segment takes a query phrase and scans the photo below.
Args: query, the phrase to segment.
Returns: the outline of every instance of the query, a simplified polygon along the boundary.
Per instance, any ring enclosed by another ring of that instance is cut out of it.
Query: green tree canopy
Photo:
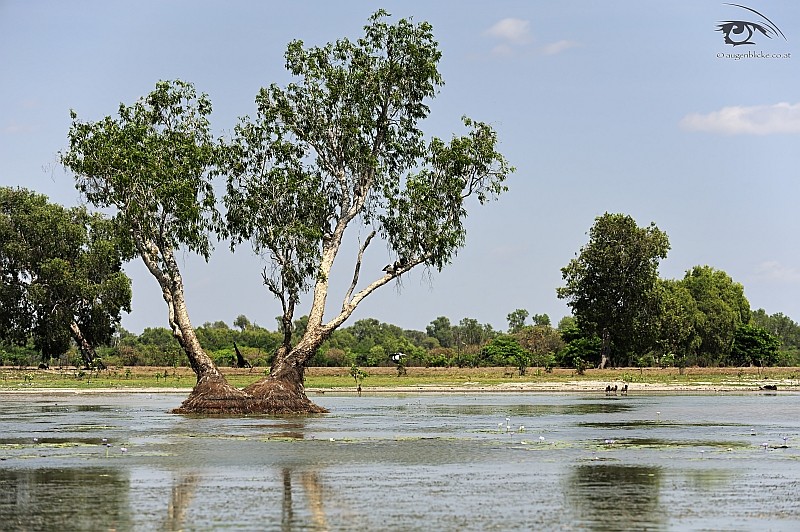
[[[483,347],[481,351],[481,357],[485,364],[495,366],[513,365],[519,369],[520,374],[524,374],[527,367],[530,361],[531,355],[527,350],[523,348],[515,338],[509,335],[498,335]]]
[[[755,325],[764,329],[773,335],[777,336],[781,342],[780,350],[785,358],[782,363],[786,365],[793,365],[800,361],[798,357],[800,354],[800,326],[789,317],[780,312],[770,315],[763,309],[759,309],[751,313],[751,324]]]
[[[208,259],[212,248],[210,236],[217,227],[218,215],[212,179],[218,152],[210,131],[208,117],[211,112],[211,102],[205,94],[198,95],[191,84],[183,81],[159,81],[152,92],[130,106],[120,103],[117,119],[108,116],[96,122],[82,122],[72,110],[72,123],[69,133],[69,148],[61,154],[61,162],[75,174],[77,187],[87,200],[98,207],[114,209],[114,222],[127,237],[161,288],[171,331],[184,350],[200,381],[207,378],[217,382],[225,382],[215,365],[202,349],[190,320],[185,298],[183,280],[176,254],[182,248]]]
[[[453,343],[455,347],[480,346],[497,335],[490,324],[480,324],[477,319],[464,317],[460,320],[458,324],[452,328],[453,336]]]
[[[551,326],[551,320],[548,314],[535,314],[531,316],[534,325]]]
[[[659,309],[657,287],[659,261],[666,257],[669,247],[668,236],[652,223],[646,227],[638,227],[634,219],[627,215],[606,213],[596,219],[589,233],[589,242],[582,247],[577,257],[561,270],[566,285],[557,289],[558,297],[566,300],[578,322],[579,327],[590,335],[605,338],[604,357],[611,357],[612,352],[622,361],[630,358],[637,352],[650,348],[654,342]]]
[[[525,326],[525,322],[529,316],[529,312],[524,309],[517,309],[507,315],[508,329],[508,333],[511,334],[515,333]]]
[[[659,355],[666,355],[671,354],[678,357],[695,356],[702,340],[697,329],[697,325],[700,315],[697,304],[688,288],[681,281],[671,280],[659,280],[659,286],[661,307],[660,311],[658,333],[658,348]]]
[[[726,361],[728,365],[737,366],[765,366],[774,365],[777,361],[780,339],[761,327],[746,324],[738,327],[735,333],[731,352]]]
[[[14,189],[3,187],[0,191],[0,259],[4,287],[0,293],[0,339],[23,344],[29,337],[46,358],[67,352],[71,340],[76,342],[87,365],[94,364],[96,345],[109,341],[121,318],[121,312],[130,310],[131,295],[130,280],[122,270],[122,262],[130,254],[120,241],[113,225],[101,215],[88,213],[84,208],[66,208],[49,202],[45,196],[23,189]]]
[[[435,319],[426,327],[426,331],[429,336],[437,339],[441,347],[452,347],[454,343],[454,334],[452,325],[449,318],[444,316],[440,316]]]
[[[697,309],[697,317],[695,327],[700,338],[698,349],[698,363],[706,365],[716,365],[724,361],[731,351],[736,330],[750,321],[750,305],[744,294],[744,286],[735,282],[726,272],[707,266],[695,266],[686,273],[680,284],[688,290],[695,302]]]

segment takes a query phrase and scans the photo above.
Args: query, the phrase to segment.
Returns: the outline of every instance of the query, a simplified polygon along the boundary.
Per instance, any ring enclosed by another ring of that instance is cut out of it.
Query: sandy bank
[[[418,393],[536,393],[594,393],[605,396],[605,388],[609,383],[605,381],[577,380],[563,382],[514,382],[486,385],[469,382],[449,385],[445,384],[373,387],[362,385],[362,394]],[[786,379],[743,383],[732,382],[712,383],[695,382],[686,384],[642,383],[629,383],[628,394],[673,393],[720,393],[725,392],[748,393],[775,393],[775,391],[760,389],[766,385],[775,385],[778,393],[800,392],[800,380]],[[79,389],[75,388],[33,388],[0,390],[0,395],[34,395],[45,396],[68,395],[125,394],[189,394],[190,388],[120,388]],[[338,394],[356,394],[355,387],[317,388],[310,387],[306,389],[309,395]]]

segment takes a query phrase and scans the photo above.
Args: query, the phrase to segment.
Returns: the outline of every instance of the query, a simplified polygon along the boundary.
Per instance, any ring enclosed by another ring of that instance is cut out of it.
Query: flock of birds
[[[612,385],[607,385],[605,389],[605,395],[617,395],[618,391],[619,391],[621,395],[627,395],[628,391],[628,384],[626,383],[620,387],[616,384]]]
[[[110,456],[109,455],[109,450],[113,445],[109,442],[107,438],[102,438],[100,444],[106,448],[106,457]],[[124,446],[120,446],[120,452],[123,454],[127,453],[128,448]],[[32,440],[34,444],[39,444],[41,440],[37,437],[33,437]]]

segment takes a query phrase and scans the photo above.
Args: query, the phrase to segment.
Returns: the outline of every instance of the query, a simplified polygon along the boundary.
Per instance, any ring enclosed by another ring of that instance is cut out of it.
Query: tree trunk
[[[179,340],[190,361],[191,365],[197,376],[197,382],[189,396],[173,413],[188,414],[233,414],[252,413],[251,397],[246,393],[230,385],[218,369],[211,358],[202,349],[191,325],[181,327],[181,336]]]
[[[323,413],[327,414],[328,410],[313,403],[306,396],[304,385],[304,375],[305,363],[313,353],[302,342],[289,351],[284,347],[278,348],[269,376],[254,383],[244,389],[253,399],[261,413],[287,415]]]
[[[70,331],[73,338],[76,342],[80,352],[86,368],[91,368],[95,366],[96,353],[93,347],[83,335],[77,323],[74,320],[70,325]],[[106,366],[100,361],[98,365],[98,369],[106,369]]]
[[[605,369],[607,365],[611,364],[610,353],[610,335],[608,329],[604,327],[602,334],[601,360],[599,365],[599,369]]]
[[[189,396],[173,413],[190,414],[218,414],[229,415],[252,414],[287,415],[327,413],[328,410],[313,403],[306,396],[304,386],[304,364],[314,352],[308,350],[307,345],[302,342],[291,351],[282,346],[277,353],[269,376],[254,383],[242,390],[231,387],[221,374],[208,371],[201,377],[198,373],[198,382]]]
[[[200,344],[190,320],[185,303],[182,280],[178,273],[174,273],[170,284],[163,288],[163,296],[169,309],[169,321],[173,334],[184,350],[197,377],[197,382],[189,396],[173,413],[190,414],[238,414],[251,412],[251,397],[244,392],[230,385],[218,369],[215,363],[205,352]]]

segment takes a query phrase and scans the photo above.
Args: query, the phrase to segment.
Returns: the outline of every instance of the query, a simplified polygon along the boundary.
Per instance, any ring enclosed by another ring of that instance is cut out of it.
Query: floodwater
[[[651,395],[555,394],[336,395],[330,393],[312,398],[332,413],[313,417],[201,418],[169,414],[186,396],[167,394],[0,396],[0,528],[4,530],[453,530],[800,530],[800,394],[751,392],[747,394]]]

